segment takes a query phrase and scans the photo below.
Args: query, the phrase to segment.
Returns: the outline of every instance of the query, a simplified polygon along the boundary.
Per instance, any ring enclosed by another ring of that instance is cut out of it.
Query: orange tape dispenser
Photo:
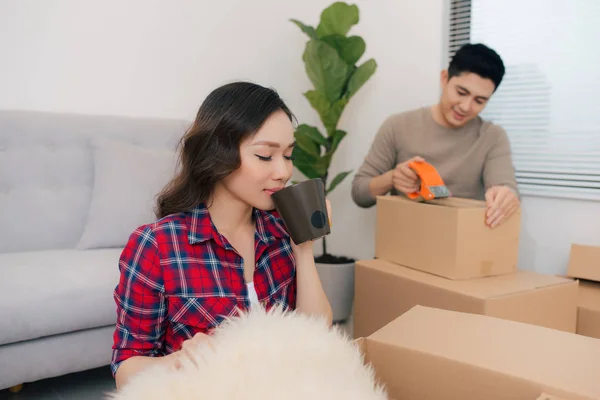
[[[412,161],[408,166],[417,174],[420,179],[420,190],[416,192],[406,195],[411,199],[416,199],[420,196],[425,200],[432,200],[438,198],[446,198],[452,196],[441,177],[433,165],[423,161]]]

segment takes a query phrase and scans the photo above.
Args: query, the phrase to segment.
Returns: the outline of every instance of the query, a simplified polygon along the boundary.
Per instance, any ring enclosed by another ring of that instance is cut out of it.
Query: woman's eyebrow
[[[279,143],[270,141],[259,141],[252,144],[253,146],[257,146],[262,145],[270,147],[279,148],[281,147]],[[288,148],[294,147],[295,145],[295,141],[288,146]]]

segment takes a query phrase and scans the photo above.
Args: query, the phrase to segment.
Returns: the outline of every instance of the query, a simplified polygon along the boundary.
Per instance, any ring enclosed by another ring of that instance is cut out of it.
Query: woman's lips
[[[277,188],[275,189],[267,189],[263,190],[266,192],[270,195],[271,195],[278,191],[282,189],[283,188]]]

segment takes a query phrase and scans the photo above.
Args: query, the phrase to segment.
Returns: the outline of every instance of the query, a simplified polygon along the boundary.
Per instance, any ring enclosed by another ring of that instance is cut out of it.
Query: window
[[[569,2],[550,2],[542,0],[452,0],[450,10],[449,57],[464,43],[483,43],[495,49],[503,59],[506,69],[504,80],[481,116],[503,126],[510,138],[519,187],[522,194],[531,195],[600,200],[600,97],[600,51],[597,44],[600,38],[600,4],[597,0],[580,0]]]

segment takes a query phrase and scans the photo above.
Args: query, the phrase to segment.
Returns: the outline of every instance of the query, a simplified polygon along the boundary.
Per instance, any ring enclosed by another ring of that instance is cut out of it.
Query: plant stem
[[[322,239],[322,254],[324,257],[327,253],[327,248],[326,239],[324,236]],[[325,190],[327,190],[327,183],[328,173],[327,173],[320,179],[322,179]]]

